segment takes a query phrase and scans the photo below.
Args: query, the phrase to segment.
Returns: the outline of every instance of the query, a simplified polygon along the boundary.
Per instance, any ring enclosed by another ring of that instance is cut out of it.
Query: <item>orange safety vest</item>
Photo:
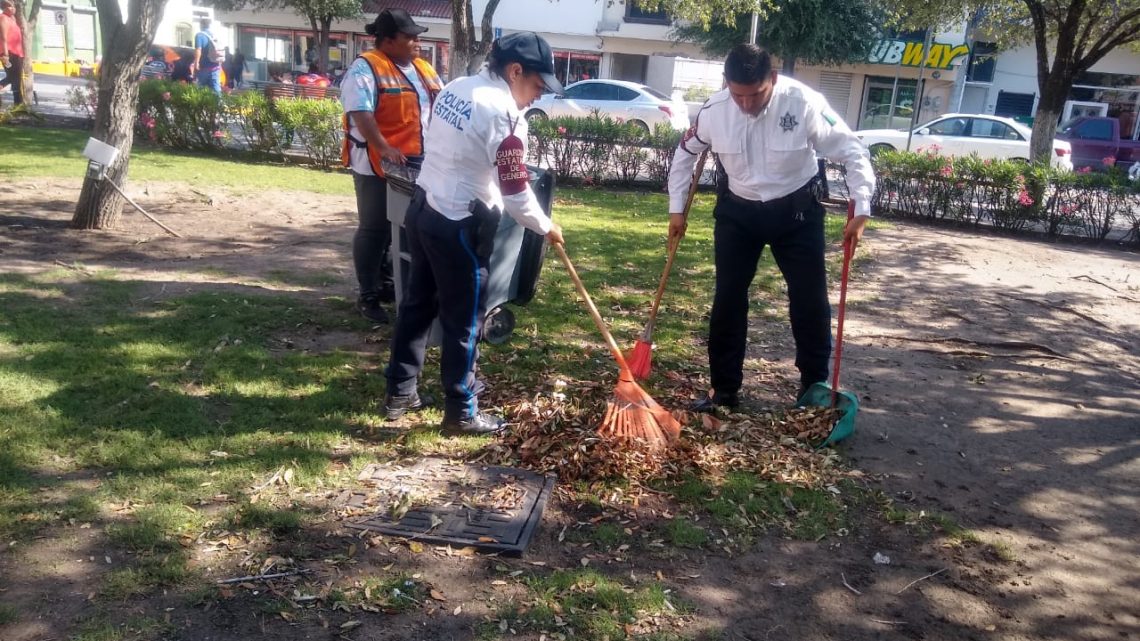
[[[359,55],[370,64],[376,82],[377,98],[374,117],[381,134],[388,142],[407,156],[420,156],[424,154],[423,133],[419,97],[411,83],[388,56],[377,50],[369,50]],[[346,167],[350,165],[350,150],[353,145],[366,148],[373,172],[378,176],[384,176],[379,150],[371,147],[364,140],[357,140],[350,135],[349,114],[344,115],[344,143],[342,153],[342,161]],[[412,62],[429,94],[429,103],[433,103],[443,87],[439,77],[427,60],[416,58]]]

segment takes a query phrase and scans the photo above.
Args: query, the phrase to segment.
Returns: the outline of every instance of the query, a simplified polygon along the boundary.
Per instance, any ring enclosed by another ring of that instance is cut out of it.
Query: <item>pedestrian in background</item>
[[[829,106],[824,96],[798,81],[777,74],[766,51],[752,44],[734,46],[725,60],[726,88],[709,97],[676,150],[669,178],[670,238],[681,239],[686,229],[684,205],[698,156],[707,148],[717,155],[720,180],[714,215],[715,289],[709,327],[708,351],[712,393],[691,405],[693,411],[710,412],[717,407],[735,408],[742,383],[748,328],[749,291],[763,248],[768,245],[787,285],[790,319],[801,383],[797,401],[812,383],[827,381],[831,342],[831,321],[825,268],[824,209],[820,203],[817,155],[844,164],[857,214],[845,227],[843,243],[854,251],[868,219],[875,179],[866,147]]]
[[[500,216],[491,214],[492,208],[499,207],[525,228],[546,237],[550,243],[563,243],[561,228],[546,216],[531,187],[525,162],[528,129],[522,111],[545,92],[562,93],[562,86],[555,77],[552,49],[539,35],[522,32],[502,37],[493,43],[486,66],[476,75],[449,82],[437,100],[426,139],[427,151],[414,195],[404,222],[411,265],[407,292],[400,305],[386,374],[388,384],[385,404],[389,420],[423,407],[417,388],[430,327],[438,315],[442,329],[441,376],[445,399],[443,431],[455,434],[489,434],[502,430],[503,418],[479,410],[478,398],[483,386],[475,374],[484,318],[489,263]],[[474,200],[482,204],[479,216],[470,209]]]
[[[202,29],[195,37],[195,47],[192,73],[197,79],[198,85],[209,87],[219,94],[222,90],[221,81],[221,65],[224,59],[223,53],[218,47],[217,40],[210,29],[212,22],[207,18],[203,18],[200,23]]]
[[[424,153],[424,132],[430,117],[432,105],[442,86],[438,75],[429,62],[418,57],[420,35],[428,29],[417,24],[404,9],[385,9],[364,30],[375,37],[375,48],[364,52],[351,64],[341,85],[341,99],[345,113],[345,136],[342,160],[353,174],[359,221],[353,242],[353,261],[359,288],[358,311],[373,323],[388,323],[388,316],[381,304],[395,301],[391,247],[391,228],[387,208],[387,185],[382,162],[418,165]]]
[[[23,104],[23,70],[25,57],[24,38],[15,16],[15,4],[10,0],[3,0],[0,4],[1,11],[0,16],[0,64],[5,69],[6,75],[4,79],[0,81],[0,87],[11,85],[14,106]]]

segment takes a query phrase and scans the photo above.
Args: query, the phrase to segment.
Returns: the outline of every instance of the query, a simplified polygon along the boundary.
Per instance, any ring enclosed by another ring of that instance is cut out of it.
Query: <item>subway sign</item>
[[[868,62],[876,64],[899,65],[911,67],[918,67],[922,65],[924,42],[893,40],[881,40],[872,50],[868,57]],[[934,69],[949,69],[955,60],[970,53],[970,47],[964,44],[951,44],[932,42],[929,50],[926,54],[926,67]]]

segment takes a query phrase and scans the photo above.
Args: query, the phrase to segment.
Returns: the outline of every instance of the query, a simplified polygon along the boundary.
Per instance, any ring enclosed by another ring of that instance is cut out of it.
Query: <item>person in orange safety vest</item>
[[[432,105],[442,86],[438,75],[429,62],[419,58],[419,36],[428,29],[419,25],[403,9],[384,9],[365,31],[376,38],[375,49],[363,52],[349,67],[341,84],[341,99],[345,113],[345,140],[342,158],[353,174],[359,220],[353,243],[353,260],[360,291],[357,308],[364,317],[376,323],[388,323],[388,316],[380,303],[393,303],[395,296],[391,258],[391,229],[387,209],[387,189],[383,163],[418,166],[424,152],[423,135],[430,117]]]

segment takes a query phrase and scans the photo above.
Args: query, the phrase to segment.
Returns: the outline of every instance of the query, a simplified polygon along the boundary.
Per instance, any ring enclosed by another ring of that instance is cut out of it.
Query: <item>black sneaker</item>
[[[442,424],[443,432],[455,435],[489,435],[497,433],[505,429],[506,425],[503,419],[494,415],[480,412],[475,415],[461,419],[445,418]]]
[[[388,285],[382,286],[378,293],[379,302],[390,304],[394,303],[396,299],[394,285],[390,284]]]
[[[422,397],[416,391],[411,394],[404,396],[386,396],[385,402],[386,418],[391,421],[398,419],[410,412],[414,413],[433,404],[433,399],[426,395]]]
[[[381,302],[379,296],[373,295],[359,297],[358,304],[358,309],[364,318],[376,324],[386,324],[390,323],[388,314],[381,306]]]
[[[711,396],[706,396],[691,403],[689,407],[689,411],[701,413],[714,413],[717,408],[721,408],[732,409],[738,406],[739,402],[738,397],[734,394],[719,394],[715,393]]]

